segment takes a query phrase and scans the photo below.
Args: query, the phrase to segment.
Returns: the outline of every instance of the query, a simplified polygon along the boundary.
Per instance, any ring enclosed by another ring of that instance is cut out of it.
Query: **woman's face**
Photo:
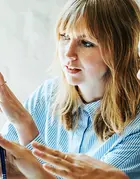
[[[89,85],[93,85],[97,83],[98,82],[103,81],[102,78],[106,72],[107,71],[107,67],[104,62],[102,57],[101,54],[98,42],[94,39],[89,38],[89,37],[84,34],[79,34],[81,33],[76,32],[76,37],[74,36],[73,38],[72,34],[68,34],[63,31],[64,32],[60,32],[60,38],[58,48],[58,53],[62,69],[66,78],[67,82],[72,85],[76,85],[78,86],[82,84]]]

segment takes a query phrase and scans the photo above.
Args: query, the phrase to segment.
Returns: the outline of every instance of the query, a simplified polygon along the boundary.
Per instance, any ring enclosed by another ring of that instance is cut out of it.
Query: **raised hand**
[[[19,101],[9,88],[4,80],[4,78],[0,72],[0,110],[8,119],[15,127],[17,130],[19,138],[19,140],[22,145],[26,145],[35,138],[38,134],[38,130],[31,116],[28,112]],[[25,131],[26,129],[26,133],[25,135]]]
[[[8,119],[8,120],[14,124],[19,124],[22,123],[20,122],[25,123],[23,122],[30,118],[32,119],[28,112],[27,112],[23,106],[12,92],[7,85],[4,79],[4,78],[0,72],[0,108],[1,110],[5,115]]]

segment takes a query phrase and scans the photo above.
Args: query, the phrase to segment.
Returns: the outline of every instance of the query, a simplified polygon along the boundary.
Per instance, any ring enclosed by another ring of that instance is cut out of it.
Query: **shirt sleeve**
[[[138,179],[140,175],[140,132],[139,130],[130,134],[124,138],[122,138],[122,140],[101,158],[101,162],[102,161],[118,168],[127,174],[130,178],[131,179]]]
[[[13,125],[8,121],[4,124],[4,125],[1,131],[1,135],[6,139],[10,141],[12,141],[18,143],[19,143],[18,136],[16,131]]]

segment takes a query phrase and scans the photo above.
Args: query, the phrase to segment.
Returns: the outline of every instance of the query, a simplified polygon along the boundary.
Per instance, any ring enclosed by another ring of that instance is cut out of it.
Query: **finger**
[[[8,152],[16,158],[23,158],[23,156],[22,152],[24,147],[20,145],[13,142],[11,142],[5,139],[0,135],[0,146],[1,146]]]
[[[0,85],[3,85],[5,82],[4,78],[1,72],[0,73]]]
[[[140,69],[137,74],[137,77],[140,81]]]
[[[0,100],[1,102],[5,102],[5,100],[7,100],[11,102],[14,101],[16,103],[21,105],[21,104],[17,98],[6,84],[4,86],[3,84],[0,88]]]
[[[0,72],[0,86],[2,90],[0,91],[2,92],[4,96],[1,97],[7,97],[9,100],[10,98],[14,100],[19,104],[21,104],[19,101],[10,89],[6,84],[6,83],[2,74]]]
[[[74,176],[73,178],[72,173],[65,170],[63,170],[49,166],[45,164],[43,164],[43,168],[48,172],[54,175],[55,175],[65,178],[70,179],[74,179]]]
[[[63,159],[71,163],[75,162],[74,161],[73,157],[71,157],[71,155],[61,152],[57,150],[52,149],[48,147],[44,146],[37,142],[33,142],[32,144],[33,148],[45,153],[53,156],[56,157]]]
[[[4,90],[6,87],[6,81],[5,81],[3,76],[0,72],[0,101],[2,101],[3,93],[4,95]]]
[[[6,95],[7,97],[6,92],[6,81],[2,82],[3,80],[0,79],[0,102],[3,102],[5,98]]]
[[[8,118],[16,120],[22,117],[22,118],[27,117],[28,113],[23,106],[12,92],[7,85],[5,85],[0,88],[0,107],[2,111]]]
[[[58,157],[55,157],[46,153],[42,152],[38,151],[40,150],[35,149],[32,151],[33,155],[34,155],[51,164],[52,165],[62,169],[65,169],[69,171],[74,172],[79,170],[79,167],[78,167],[73,164],[69,163],[69,162],[62,159]]]

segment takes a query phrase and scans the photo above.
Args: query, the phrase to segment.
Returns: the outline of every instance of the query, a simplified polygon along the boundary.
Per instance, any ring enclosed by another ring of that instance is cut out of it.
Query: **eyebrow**
[[[83,38],[88,37],[84,34],[77,37]]]
[[[79,35],[76,37],[81,38],[86,38],[87,37],[84,33],[83,35]]]
[[[84,34],[77,36],[78,37],[83,38],[88,37]],[[65,32],[63,33],[67,35],[67,33]]]
[[[76,37],[81,38],[89,38],[91,37],[84,35],[86,34],[83,34]],[[95,41],[96,39],[97,38],[93,39],[95,38],[91,39]],[[65,32],[63,33],[67,35]]]

